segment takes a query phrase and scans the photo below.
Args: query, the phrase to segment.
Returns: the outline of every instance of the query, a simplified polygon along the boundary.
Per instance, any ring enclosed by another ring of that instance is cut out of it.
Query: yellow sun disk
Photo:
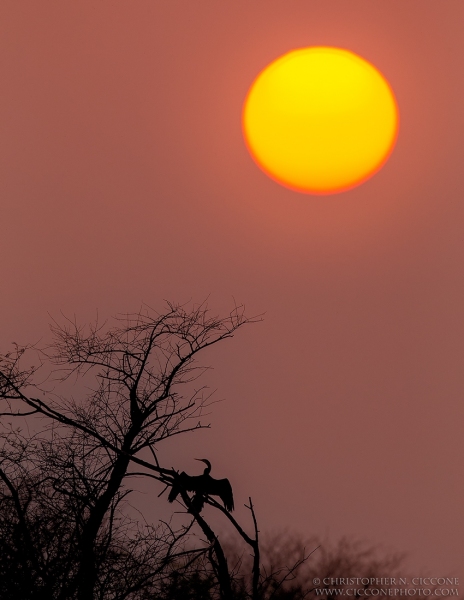
[[[243,114],[244,135],[251,154],[262,169],[279,182],[298,191],[313,193],[335,193],[357,185],[377,171],[389,156],[396,139],[398,124],[398,112],[395,98],[386,80],[371,64],[351,52],[336,48],[316,47],[293,51],[271,63],[255,80],[246,98]]]

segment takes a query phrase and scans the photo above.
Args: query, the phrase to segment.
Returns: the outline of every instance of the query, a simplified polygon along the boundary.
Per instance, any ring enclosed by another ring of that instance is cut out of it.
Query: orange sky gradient
[[[246,303],[248,315],[265,313],[264,322],[251,326],[207,355],[214,369],[204,378],[224,401],[211,407],[212,430],[186,438],[182,447],[163,456],[170,467],[196,472],[195,456],[212,460],[214,476],[231,479],[239,507],[252,495],[262,530],[285,528],[331,536],[352,535],[411,554],[411,572],[418,577],[423,566],[434,576],[463,576],[463,370],[464,84],[464,3],[460,0],[330,0],[155,1],[81,0],[77,2],[4,0],[0,5],[0,154],[1,276],[0,315],[2,345],[46,339],[50,315],[75,314],[81,321],[138,308],[142,301],[159,308],[164,298],[181,302],[208,298],[213,311],[224,312],[236,301]],[[246,93],[257,74],[274,59],[293,49],[317,45],[347,48],[375,65],[390,82],[400,107],[401,129],[395,149],[385,166],[362,186],[334,196],[307,196],[277,185],[254,164],[242,139],[241,114]],[[160,490],[154,488],[139,501],[148,508]]]

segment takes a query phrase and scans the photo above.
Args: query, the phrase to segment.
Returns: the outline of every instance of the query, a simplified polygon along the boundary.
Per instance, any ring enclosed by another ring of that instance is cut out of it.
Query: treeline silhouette
[[[165,440],[207,427],[202,418],[210,397],[207,388],[196,383],[206,368],[197,363],[198,354],[231,336],[244,325],[260,320],[247,318],[240,306],[224,317],[212,316],[206,306],[169,304],[161,314],[147,307],[136,313],[117,317],[114,321],[80,326],[74,319],[52,324],[53,343],[45,347],[16,346],[0,355],[0,600],[97,600],[239,599],[302,598],[322,592],[312,579],[332,574],[391,573],[398,565],[398,557],[377,558],[370,549],[345,541],[334,548],[313,540],[307,541],[285,535],[262,541],[254,505],[248,497],[249,523],[243,527],[231,513],[235,505],[230,481],[211,477],[208,458],[204,475],[191,475],[160,465],[158,452]],[[140,478],[151,480],[160,495],[169,490],[168,497],[182,513],[175,519],[151,523],[127,510],[128,498]],[[218,534],[204,505],[223,516],[225,525]]]

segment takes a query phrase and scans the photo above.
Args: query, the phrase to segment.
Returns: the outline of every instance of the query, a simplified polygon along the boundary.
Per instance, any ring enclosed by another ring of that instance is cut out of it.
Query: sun
[[[348,50],[330,47],[311,47],[292,51],[277,59],[265,68],[254,81],[245,100],[242,118],[243,131],[247,146],[256,163],[274,180],[296,191],[313,194],[331,194],[344,191],[363,183],[383,166],[393,149],[397,137],[399,118],[397,103],[391,87],[381,73],[370,63]]]

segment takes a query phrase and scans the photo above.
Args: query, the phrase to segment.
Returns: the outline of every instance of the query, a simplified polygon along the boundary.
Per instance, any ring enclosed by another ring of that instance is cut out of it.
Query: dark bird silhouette
[[[206,463],[203,475],[197,476],[190,476],[184,472],[177,476],[168,497],[168,502],[173,502],[181,491],[190,492],[194,493],[191,503],[190,512],[194,513],[199,513],[203,508],[206,496],[218,496],[222,501],[226,509],[230,512],[234,509],[234,504],[232,488],[228,479],[215,479],[211,477],[211,463],[206,459],[194,459]]]

